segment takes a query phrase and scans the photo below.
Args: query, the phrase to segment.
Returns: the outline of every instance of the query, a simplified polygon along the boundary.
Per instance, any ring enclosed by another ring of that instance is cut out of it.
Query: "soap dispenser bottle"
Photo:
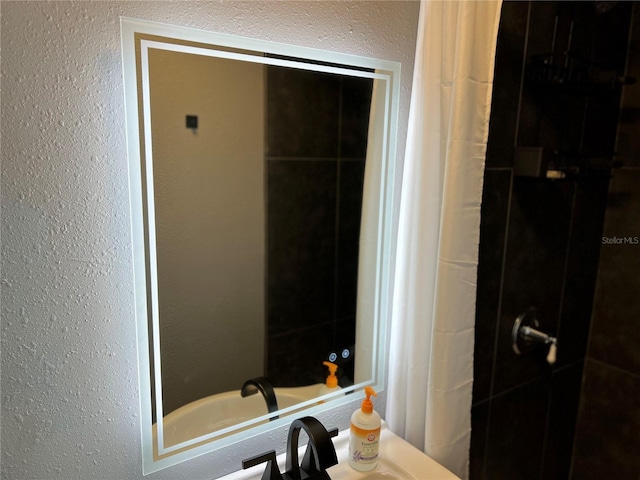
[[[325,384],[319,388],[318,395],[320,396],[337,391],[342,389],[338,384],[338,380],[335,374],[337,370],[338,366],[335,364],[324,360],[323,364],[328,367],[329,371],[329,375],[327,376]]]
[[[378,460],[378,456],[381,425],[381,419],[379,415],[373,408],[373,405],[370,396],[378,396],[372,387],[366,386],[365,392],[366,397],[361,404],[361,408],[355,411],[351,418],[349,446],[349,463],[351,467],[359,471],[370,471],[376,467]]]

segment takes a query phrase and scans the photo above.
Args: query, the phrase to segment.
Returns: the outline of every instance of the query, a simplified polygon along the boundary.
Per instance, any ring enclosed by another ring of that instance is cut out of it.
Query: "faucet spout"
[[[276,398],[273,386],[266,377],[256,377],[245,382],[241,389],[241,395],[243,398],[256,393],[259,391],[261,393],[265,400],[267,407],[269,413],[273,413],[278,411],[277,399]],[[270,421],[280,418],[276,415],[270,418]]]
[[[338,463],[334,445],[330,437],[338,432],[328,433],[323,424],[314,418],[309,416],[294,420],[290,426],[287,443],[286,473],[284,478],[291,480],[319,480],[330,479],[325,470]],[[298,464],[298,441],[301,428],[307,433],[309,439],[302,467]]]

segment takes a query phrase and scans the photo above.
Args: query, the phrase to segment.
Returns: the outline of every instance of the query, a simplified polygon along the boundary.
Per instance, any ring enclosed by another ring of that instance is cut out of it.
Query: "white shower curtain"
[[[421,5],[407,144],[402,184],[390,347],[389,386],[386,415],[390,429],[401,436],[462,478],[468,477],[473,361],[476,281],[482,187],[492,89],[494,60],[501,1],[446,1],[423,1]]]

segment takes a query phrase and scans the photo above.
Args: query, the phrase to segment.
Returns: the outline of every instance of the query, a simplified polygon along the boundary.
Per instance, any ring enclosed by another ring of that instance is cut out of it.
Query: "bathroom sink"
[[[349,430],[342,431],[333,440],[339,463],[326,471],[332,480],[461,480],[457,476],[389,430],[385,422],[382,422],[381,439],[378,464],[374,470],[367,472],[355,471],[348,463],[348,452]],[[224,477],[220,480],[260,480],[266,465],[262,464],[245,470],[240,470]],[[278,464],[281,472],[285,472],[285,455],[278,455]],[[300,451],[300,457],[304,452],[304,445]]]
[[[380,458],[376,467],[373,471],[367,472],[357,472],[349,467],[349,471],[345,471],[345,476],[340,476],[340,474],[332,473],[332,479],[344,478],[366,480],[417,480],[415,476],[408,472],[407,470],[384,458]]]
[[[416,478],[412,476],[408,477],[399,477],[393,474],[385,472],[374,472],[370,474],[363,477],[362,478],[366,480],[403,480],[404,478],[411,479]]]
[[[383,421],[380,439],[379,461],[375,469],[368,472],[360,472],[353,469],[348,463],[348,452],[349,430],[342,431],[334,440],[339,463],[327,470],[332,480],[460,480],[458,477],[406,441],[389,430],[387,424]]]
[[[212,395],[192,402],[171,412],[164,417],[163,428],[164,443],[165,447],[175,445],[267,414],[268,412],[263,396],[258,393],[243,398],[238,390]],[[280,388],[274,388],[279,408],[286,408],[311,399],[317,396],[321,383],[302,387]],[[295,410],[283,416],[299,413]],[[155,424],[153,430],[155,436]]]

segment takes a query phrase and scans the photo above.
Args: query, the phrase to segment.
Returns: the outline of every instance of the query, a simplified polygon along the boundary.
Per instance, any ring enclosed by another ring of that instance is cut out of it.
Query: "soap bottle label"
[[[358,427],[351,423],[351,433],[349,447],[349,459],[352,464],[362,466],[374,464],[377,462],[379,446],[380,431],[380,427],[375,429],[367,430]]]

